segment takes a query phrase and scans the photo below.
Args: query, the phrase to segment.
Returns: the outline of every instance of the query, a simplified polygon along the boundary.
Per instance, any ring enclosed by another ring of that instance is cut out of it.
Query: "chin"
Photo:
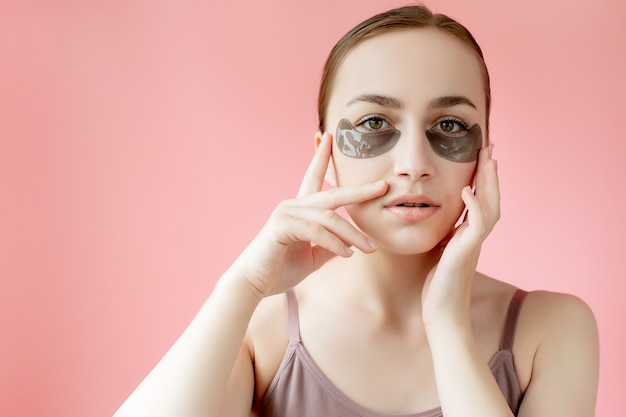
[[[429,253],[438,246],[438,242],[431,245],[426,244],[423,242],[413,244],[413,242],[409,243],[395,241],[388,245],[387,242],[377,242],[378,247],[389,253],[397,255],[405,256],[409,256],[420,255]]]
[[[419,231],[403,230],[394,232],[385,231],[377,233],[374,231],[365,232],[368,237],[376,243],[379,248],[387,252],[398,255],[418,255],[428,253],[439,246],[440,242],[443,240],[447,233],[434,233],[431,231],[427,233],[420,233]]]

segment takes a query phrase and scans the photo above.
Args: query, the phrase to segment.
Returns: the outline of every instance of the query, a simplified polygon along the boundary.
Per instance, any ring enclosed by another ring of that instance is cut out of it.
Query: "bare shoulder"
[[[521,330],[531,331],[543,340],[553,340],[577,334],[585,335],[595,338],[597,329],[595,318],[591,309],[582,299],[574,295],[547,291],[530,291],[525,300],[520,320]]]
[[[283,317],[285,320],[285,327],[286,325],[286,315],[287,313],[286,296],[283,292],[283,294],[274,295],[266,298],[261,301],[255,311],[251,319],[250,324],[251,330],[260,325],[266,325],[268,320],[273,323],[279,317]]]
[[[573,361],[578,360],[584,363],[596,365],[598,353],[598,331],[595,317],[590,307],[580,298],[574,295],[547,291],[532,291],[527,296],[521,311],[518,326],[518,338],[525,340],[526,347],[534,347],[533,376],[551,367],[557,362],[569,359]]]
[[[596,329],[595,317],[589,306],[580,298],[574,295],[556,292],[538,290],[529,292],[524,299],[519,318],[518,332],[531,333],[523,335],[529,337],[532,333],[536,338],[549,337],[557,337],[568,331],[588,331]],[[508,283],[483,275],[479,273],[475,294],[478,299],[489,299],[501,304],[508,304],[513,294],[518,288]]]
[[[246,338],[250,346],[253,357],[263,353],[277,345],[284,349],[288,341],[287,329],[288,325],[287,320],[287,315],[286,294],[279,294],[264,299],[259,305],[255,311],[250,321]]]
[[[257,406],[267,390],[280,366],[288,344],[288,328],[286,294],[281,294],[265,298],[258,306],[249,324],[246,336],[246,341],[253,365],[255,384],[255,402]]]
[[[575,416],[593,416],[598,383],[599,353],[598,332],[595,317],[589,306],[580,298],[574,295],[545,291],[532,291],[527,295],[520,313],[514,350],[516,366],[525,394],[520,416],[560,415]]]

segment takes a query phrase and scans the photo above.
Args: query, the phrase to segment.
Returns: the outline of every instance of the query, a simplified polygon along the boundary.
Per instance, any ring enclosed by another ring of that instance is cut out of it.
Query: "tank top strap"
[[[512,350],[518,316],[522,303],[528,292],[521,289],[517,289],[510,301],[507,313],[504,332],[501,344],[501,350],[508,351]]]
[[[299,342],[300,340],[299,318],[298,313],[298,308],[296,296],[293,290],[286,291],[287,305],[288,333],[289,342]]]

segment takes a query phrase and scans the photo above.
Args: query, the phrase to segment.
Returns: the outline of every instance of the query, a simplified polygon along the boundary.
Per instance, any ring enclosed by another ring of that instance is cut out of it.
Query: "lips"
[[[439,207],[439,205],[431,199],[426,196],[417,194],[404,194],[394,198],[390,202],[385,205],[386,208],[393,207],[415,207],[419,208],[428,207]]]
[[[439,205],[431,199],[423,195],[411,194],[405,194],[396,197],[387,204],[385,206],[385,210],[401,220],[407,222],[418,222],[426,220],[434,214],[439,209]]]
[[[424,203],[419,203],[407,202],[405,203],[398,204],[395,206],[406,207],[429,207],[432,205]]]

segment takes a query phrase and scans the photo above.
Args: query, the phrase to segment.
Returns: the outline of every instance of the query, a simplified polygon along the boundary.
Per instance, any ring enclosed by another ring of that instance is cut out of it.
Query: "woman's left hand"
[[[443,320],[469,321],[469,305],[472,286],[482,244],[493,228],[500,217],[500,196],[497,173],[497,163],[492,158],[492,145],[480,150],[475,180],[475,189],[473,193],[470,186],[463,188],[461,196],[467,208],[464,221],[441,242],[440,247],[442,251],[438,264],[430,271],[422,292],[423,321],[427,327]]]

